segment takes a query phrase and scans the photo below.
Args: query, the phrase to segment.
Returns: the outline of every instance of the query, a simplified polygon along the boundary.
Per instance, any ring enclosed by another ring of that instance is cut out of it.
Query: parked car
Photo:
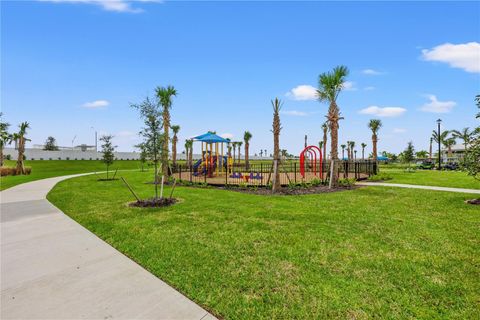
[[[425,160],[418,163],[417,164],[417,168],[422,169],[429,170],[434,168],[435,166],[433,161],[429,160]]]
[[[457,162],[449,162],[443,166],[443,169],[448,170],[458,170],[459,168],[459,166]]]

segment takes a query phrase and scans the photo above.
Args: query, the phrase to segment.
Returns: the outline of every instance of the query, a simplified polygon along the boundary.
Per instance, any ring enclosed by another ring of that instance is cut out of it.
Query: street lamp
[[[97,132],[93,126],[92,125],[91,129],[95,130],[95,151],[98,152],[97,145]]]
[[[441,170],[441,131],[440,127],[442,120],[440,119],[437,120],[438,130],[437,132],[438,136],[438,170]]]

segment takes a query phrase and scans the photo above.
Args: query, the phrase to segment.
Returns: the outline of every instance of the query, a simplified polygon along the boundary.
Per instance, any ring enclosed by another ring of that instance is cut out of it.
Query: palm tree
[[[361,143],[362,151],[362,160],[364,160],[364,153],[365,147],[368,145],[365,143]]]
[[[350,156],[351,160],[354,160],[354,151],[355,143],[354,141],[350,141]]]
[[[188,167],[191,167],[192,163],[193,151],[193,140],[189,139],[188,138],[185,142],[186,158]]]
[[[350,160],[351,160],[351,148],[350,150],[351,145],[351,141],[348,141],[346,142],[347,146],[347,159]]]
[[[0,113],[0,167],[2,167],[4,163],[3,148],[4,150],[5,145],[9,144],[12,140],[12,135],[8,133],[8,129],[10,126],[10,124],[1,120],[2,115],[4,114]]]
[[[470,144],[472,138],[474,133],[471,131],[470,131],[468,127],[466,127],[459,131],[457,130],[453,130],[451,131],[452,135],[453,138],[457,138],[462,140],[463,141],[465,153],[467,152],[468,145]]]
[[[447,149],[448,154],[448,158],[452,158],[452,150],[451,148],[456,142],[454,137],[451,137],[444,140],[443,139],[443,144]]]
[[[323,136],[323,156],[326,157],[327,138],[328,128],[328,124],[329,123],[325,122],[322,124]]]
[[[172,125],[171,128],[173,132],[172,145],[172,162],[174,166],[176,165],[177,151],[177,147],[178,137],[177,135],[180,129],[180,126],[178,125]]]
[[[272,129],[274,144],[273,159],[274,157],[274,165],[273,169],[274,173],[274,177],[272,187],[272,192],[275,193],[281,188],[279,167],[280,155],[279,138],[281,129],[281,125],[279,113],[282,105],[282,102],[278,98],[274,98],[276,99],[271,101],[273,109],[273,118]]]
[[[238,151],[238,163],[240,163],[241,159],[241,147],[243,144],[243,142],[242,141],[238,141],[237,143]]]
[[[331,72],[327,72],[320,74],[319,79],[317,94],[320,101],[329,103],[329,107],[327,117],[328,124],[330,129],[331,141],[330,157],[333,165],[331,172],[337,172],[338,148],[338,136],[339,120],[341,120],[340,111],[336,101],[339,94],[344,87],[347,74],[348,76],[348,68],[344,66],[337,66]],[[337,185],[338,178],[338,174],[331,174],[330,187]]]
[[[377,161],[377,143],[378,141],[377,134],[379,130],[382,126],[382,124],[381,120],[377,119],[371,119],[368,124],[369,129],[372,131],[372,141],[373,161]]]
[[[318,144],[320,150],[324,149],[323,148],[324,142],[323,141],[319,141]],[[322,156],[323,158],[323,153]]]
[[[16,167],[16,174],[18,175],[23,174],[21,175],[25,174],[24,160],[25,146],[25,142],[29,140],[25,138],[27,131],[30,127],[28,122],[24,122],[19,125],[19,132],[13,135],[13,139],[17,141],[18,151],[18,157]]]
[[[450,133],[450,131],[446,130],[442,132],[441,132],[440,136],[439,136],[437,131],[433,130],[432,133],[432,138],[434,142],[438,144],[440,141],[440,144],[443,144],[443,141],[447,139],[447,138]]]
[[[356,161],[357,154],[357,150],[354,150],[354,160]]]
[[[164,135],[162,150],[161,159],[163,176],[168,177],[169,175],[168,161],[169,151],[169,140],[170,118],[170,109],[172,105],[172,97],[177,95],[177,91],[174,87],[170,85],[166,87],[157,87],[156,90],[157,97],[158,97],[163,108],[162,113],[163,117]]]
[[[252,135],[249,131],[245,131],[244,133],[245,151],[245,160],[246,168],[248,171],[249,167],[249,142],[252,137]]]
[[[342,151],[342,160],[345,158],[344,155],[345,150],[346,146],[347,145],[343,144],[341,145]]]

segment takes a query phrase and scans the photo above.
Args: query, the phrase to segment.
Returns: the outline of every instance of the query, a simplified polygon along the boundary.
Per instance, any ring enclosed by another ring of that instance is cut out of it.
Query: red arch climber
[[[305,159],[306,155],[308,160],[309,159],[312,164],[313,173],[316,177],[317,176],[317,172],[321,180],[323,177],[322,165],[323,161],[321,149],[316,146],[306,146],[300,154],[300,173],[303,178],[305,177]],[[318,168],[318,173],[317,171]]]

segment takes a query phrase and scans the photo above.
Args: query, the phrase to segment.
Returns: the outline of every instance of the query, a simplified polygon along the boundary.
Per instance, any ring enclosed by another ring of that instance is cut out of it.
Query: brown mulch
[[[340,191],[351,190],[359,188],[361,186],[342,187],[328,188],[328,186],[321,185],[319,186],[315,186],[304,188],[293,188],[283,187],[274,195],[297,195],[316,194],[336,192]],[[232,188],[218,187],[221,189],[238,192],[251,194],[266,195],[272,195],[272,190],[268,188],[264,187],[254,188]]]
[[[466,203],[474,205],[480,205],[480,199],[473,199],[465,201]]]
[[[129,206],[132,207],[142,207],[146,208],[159,207],[164,207],[172,205],[177,202],[177,199],[173,198],[159,198],[155,199],[147,199],[134,202],[130,203]]]
[[[100,178],[96,180],[99,181],[111,181],[120,180],[116,178],[114,179],[110,178],[108,179],[104,178]]]

